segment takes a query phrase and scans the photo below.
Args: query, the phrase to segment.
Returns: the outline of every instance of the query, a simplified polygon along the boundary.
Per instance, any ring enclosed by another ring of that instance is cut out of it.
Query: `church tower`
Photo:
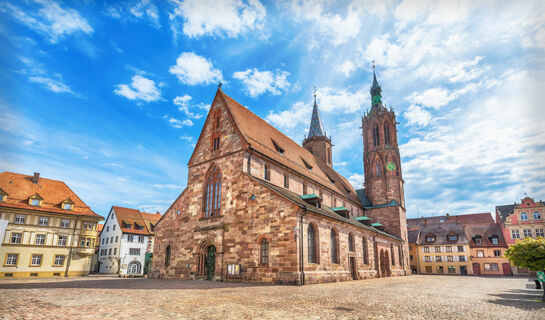
[[[373,83],[370,90],[372,106],[370,110],[362,119],[363,143],[364,150],[363,159],[365,184],[365,194],[371,205],[365,208],[367,216],[381,223],[386,231],[401,238],[406,239],[407,235],[405,205],[400,155],[398,145],[395,113],[392,108],[388,109],[382,104],[381,87],[377,80],[373,65]]]
[[[321,160],[330,167],[332,167],[331,139],[327,137],[325,132],[323,129],[320,117],[316,100],[316,92],[314,92],[314,104],[312,114],[311,122],[308,136],[304,139],[302,146],[306,149],[312,153],[316,158]]]

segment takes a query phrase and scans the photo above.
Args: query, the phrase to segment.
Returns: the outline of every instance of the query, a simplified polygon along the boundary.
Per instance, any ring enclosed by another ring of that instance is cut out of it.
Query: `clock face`
[[[393,162],[388,162],[386,166],[386,169],[389,171],[395,171],[396,169],[396,164]]]

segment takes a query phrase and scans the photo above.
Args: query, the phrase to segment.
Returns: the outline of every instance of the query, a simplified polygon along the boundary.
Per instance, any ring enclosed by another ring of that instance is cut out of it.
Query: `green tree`
[[[540,272],[545,272],[545,238],[541,237],[535,239],[528,237],[509,247],[504,256],[513,264],[519,267],[525,267],[533,271]],[[545,302],[545,285],[542,285],[544,292],[542,300]]]

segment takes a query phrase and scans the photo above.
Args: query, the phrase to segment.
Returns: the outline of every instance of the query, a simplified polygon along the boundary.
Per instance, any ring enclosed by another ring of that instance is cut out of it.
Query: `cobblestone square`
[[[96,276],[77,278],[54,279],[0,280],[0,318],[5,319],[231,319],[545,319],[545,303],[540,302],[542,291],[531,289],[527,278],[507,277],[475,277],[416,275],[407,277],[397,277],[305,286],[301,287],[237,283],[144,279],[123,279],[114,277]]]

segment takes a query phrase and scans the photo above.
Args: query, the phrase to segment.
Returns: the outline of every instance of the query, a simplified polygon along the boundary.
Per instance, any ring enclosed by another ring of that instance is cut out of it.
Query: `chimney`
[[[36,172],[35,171],[32,182],[35,184],[37,184],[39,180],[40,173]]]

